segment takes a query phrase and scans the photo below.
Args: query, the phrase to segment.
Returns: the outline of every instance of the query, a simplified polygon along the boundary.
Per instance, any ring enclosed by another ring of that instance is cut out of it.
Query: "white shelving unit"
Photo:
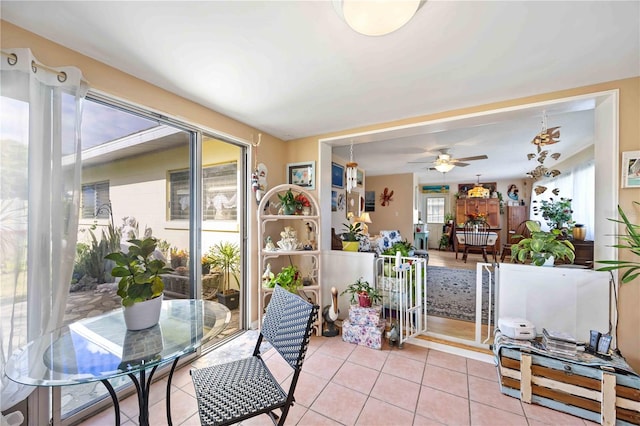
[[[258,207],[258,232],[259,244],[258,253],[259,289],[260,295],[258,299],[259,309],[259,326],[261,326],[264,311],[273,290],[262,286],[262,277],[268,263],[272,263],[272,273],[277,274],[283,265],[294,264],[304,273],[303,278],[311,279],[311,284],[302,286],[298,292],[301,297],[308,299],[322,308],[321,293],[321,265],[320,210],[317,200],[304,188],[296,185],[282,184],[267,191],[261,200]],[[310,208],[307,214],[286,215],[282,213],[280,200],[278,196],[287,192],[290,189],[294,195],[302,194],[309,200]],[[299,244],[307,244],[308,240],[305,234],[309,228],[315,236],[315,244],[309,249],[284,250],[277,247],[277,243],[280,239],[280,232],[284,230],[286,225],[296,229]],[[322,318],[320,314],[315,327],[317,336],[322,334]],[[267,237],[270,237],[276,246],[276,250],[269,250],[265,249]]]

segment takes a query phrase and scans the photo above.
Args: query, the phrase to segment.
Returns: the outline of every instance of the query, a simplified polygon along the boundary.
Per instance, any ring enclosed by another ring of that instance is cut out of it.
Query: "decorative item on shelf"
[[[277,244],[280,249],[286,251],[292,251],[297,250],[301,247],[297,239],[297,233],[292,226],[286,226],[280,234],[282,239],[278,241]]]
[[[377,304],[382,301],[382,294],[361,277],[353,283],[347,286],[345,290],[340,295],[350,294],[350,303],[353,305],[357,304],[361,307],[370,307],[374,304]]]
[[[222,273],[222,280],[223,284],[222,289],[217,292],[217,300],[231,310],[239,308],[239,290],[229,288],[232,276],[238,288],[240,288],[238,276],[240,269],[240,250],[237,244],[230,242],[219,242],[209,249],[208,255],[212,260],[212,267],[216,269]]]
[[[535,215],[541,214],[550,228],[561,230],[571,229],[575,223],[572,219],[573,210],[571,210],[571,205],[572,199],[562,197],[556,200],[549,198],[549,200],[535,200],[531,202],[534,203],[533,211]]]
[[[549,232],[542,231],[538,222],[532,221],[527,221],[526,225],[532,235],[528,238],[524,238],[517,243],[511,246],[511,253],[512,262],[518,262],[523,263],[529,259],[533,265],[542,266],[552,257],[556,260],[567,260],[573,264],[575,257],[575,249],[572,243],[568,240],[564,239],[560,239],[561,233],[560,229],[553,229]]]
[[[276,284],[287,290],[292,293],[296,293],[300,287],[302,283],[301,275],[298,269],[295,265],[291,264],[290,266],[283,267],[281,271],[277,274],[269,282],[265,287],[270,288],[274,288]]]
[[[351,142],[350,147],[350,158],[348,163],[346,163],[346,189],[348,193],[351,193],[351,190],[357,187],[357,171],[358,163],[354,162],[353,157],[353,142]]]
[[[608,218],[608,220],[625,225],[624,234],[616,235],[620,243],[612,246],[619,249],[625,249],[640,257],[640,225],[631,223],[622,208],[618,205],[618,210],[621,220]],[[606,266],[598,269],[598,271],[607,271],[620,270],[625,272],[620,278],[622,283],[629,283],[640,276],[640,262],[637,260],[633,261],[629,260],[601,260],[597,262],[612,266]],[[640,208],[640,203],[636,201],[632,201],[636,206]]]
[[[467,215],[469,222],[478,223],[483,223],[487,221],[487,217],[486,214],[480,213],[471,213]]]
[[[296,210],[296,204],[295,197],[291,189],[289,189],[283,194],[278,194],[278,197],[281,203],[281,213],[285,215],[291,215],[295,214]]]
[[[258,148],[261,143],[262,134],[260,132],[258,135],[258,142],[253,144],[253,134],[252,137],[252,145],[255,151],[254,156],[254,170],[252,174],[251,182],[251,186],[256,198],[256,202],[259,203],[267,188],[267,167],[262,163],[258,163]]]
[[[575,224],[572,230],[572,233],[574,240],[579,241],[584,241],[586,236],[586,227],[582,224]]]
[[[359,248],[359,243],[362,236],[362,224],[359,222],[352,223],[346,222],[348,223],[344,223],[344,227],[345,231],[342,235],[342,245],[344,251],[348,251],[357,252]]]
[[[271,288],[271,283],[275,276],[273,272],[271,270],[271,264],[267,263],[265,270],[262,276],[262,284],[264,287]]]
[[[310,215],[311,211],[311,206],[310,202],[304,194],[300,193],[295,196],[294,198],[295,210],[295,214],[300,215]]]
[[[276,248],[274,243],[273,242],[271,237],[269,236],[267,236],[265,240],[265,246],[264,250],[267,251],[276,251]]]
[[[161,275],[173,272],[172,268],[167,267],[164,261],[153,256],[156,250],[157,240],[151,236],[142,240],[133,239],[128,241],[130,245],[127,253],[120,251],[108,254],[105,258],[114,261],[116,265],[111,272],[112,277],[120,277],[117,294],[121,297],[124,308],[124,316],[127,329],[132,330],[138,330],[148,328],[158,323],[161,309],[164,284]]]

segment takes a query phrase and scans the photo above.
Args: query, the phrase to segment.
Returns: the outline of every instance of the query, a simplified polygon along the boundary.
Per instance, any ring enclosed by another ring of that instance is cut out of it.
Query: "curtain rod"
[[[37,73],[38,68],[41,68],[56,74],[59,82],[64,83],[67,79],[67,75],[65,72],[54,69],[43,64],[39,63],[32,59],[31,64],[31,68],[34,73]],[[1,54],[7,58],[7,63],[11,66],[15,66],[18,60],[18,56],[14,53],[5,53],[3,50]]]

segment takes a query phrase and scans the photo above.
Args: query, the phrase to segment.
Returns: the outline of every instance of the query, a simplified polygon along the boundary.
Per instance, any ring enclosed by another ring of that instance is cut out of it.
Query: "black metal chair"
[[[464,232],[465,242],[463,258],[464,262],[466,263],[468,252],[472,249],[479,249],[483,255],[484,262],[488,263],[487,254],[487,249],[489,234],[489,225],[485,222],[472,222],[470,221],[465,223]],[[495,256],[495,250],[494,252],[494,258]]]
[[[283,425],[294,400],[294,393],[306,353],[312,331],[318,312],[318,306],[310,303],[276,285],[266,311],[261,330],[251,357],[224,364],[190,370],[195,388],[201,424],[206,425],[223,425],[232,424],[262,414],[268,414],[274,424]],[[261,356],[259,347],[264,339],[270,343],[291,367],[294,371],[289,389],[286,393],[273,376]],[[282,410],[279,416],[272,411],[277,409]]]

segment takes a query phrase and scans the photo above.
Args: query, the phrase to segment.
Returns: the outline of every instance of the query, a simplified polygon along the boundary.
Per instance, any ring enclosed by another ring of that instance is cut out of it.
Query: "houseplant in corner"
[[[239,290],[229,288],[232,276],[238,287],[240,287],[238,276],[240,269],[240,250],[237,244],[229,242],[220,242],[210,247],[208,255],[212,270],[216,270],[222,273],[222,283],[223,281],[222,291],[218,291],[217,296],[217,300],[231,310],[238,308],[239,304]]]
[[[365,282],[361,276],[353,283],[346,287],[346,289],[340,295],[350,294],[350,304],[357,304],[361,307],[370,307],[374,304],[377,304],[382,301],[382,294],[379,292],[366,281]]]
[[[632,224],[620,206],[618,206],[618,211],[622,220],[614,219],[609,220],[625,225],[625,233],[617,236],[621,244],[611,246],[620,249],[627,249],[635,255],[640,256],[640,225]],[[607,264],[612,266],[606,266],[598,269],[598,271],[602,271],[625,270],[620,279],[622,283],[628,283],[632,281],[640,275],[640,262],[636,261],[616,260],[603,260],[599,263]],[[633,201],[634,204],[640,206],[640,202]]]
[[[142,240],[134,239],[129,241],[130,245],[127,254],[121,251],[109,253],[105,258],[114,261],[117,265],[111,270],[111,275],[120,278],[117,294],[121,297],[124,310],[125,322],[128,330],[139,330],[151,327],[158,323],[162,304],[162,297],[164,286],[161,275],[172,272],[172,268],[167,267],[163,260],[154,258],[157,242],[156,238],[150,237]]]
[[[347,222],[348,223],[344,223],[345,232],[342,235],[342,239],[343,251],[357,252],[359,248],[360,241],[362,234],[362,226],[361,222],[356,222],[352,224]]]
[[[568,240],[563,240],[559,239],[562,232],[560,229],[553,229],[549,232],[542,231],[539,223],[534,221],[527,221],[526,225],[531,233],[530,238],[524,238],[517,243],[511,246],[512,256],[512,262],[516,261],[523,263],[529,259],[531,263],[537,266],[552,266],[554,259],[559,260],[566,259],[573,263],[575,256],[573,244]]]

